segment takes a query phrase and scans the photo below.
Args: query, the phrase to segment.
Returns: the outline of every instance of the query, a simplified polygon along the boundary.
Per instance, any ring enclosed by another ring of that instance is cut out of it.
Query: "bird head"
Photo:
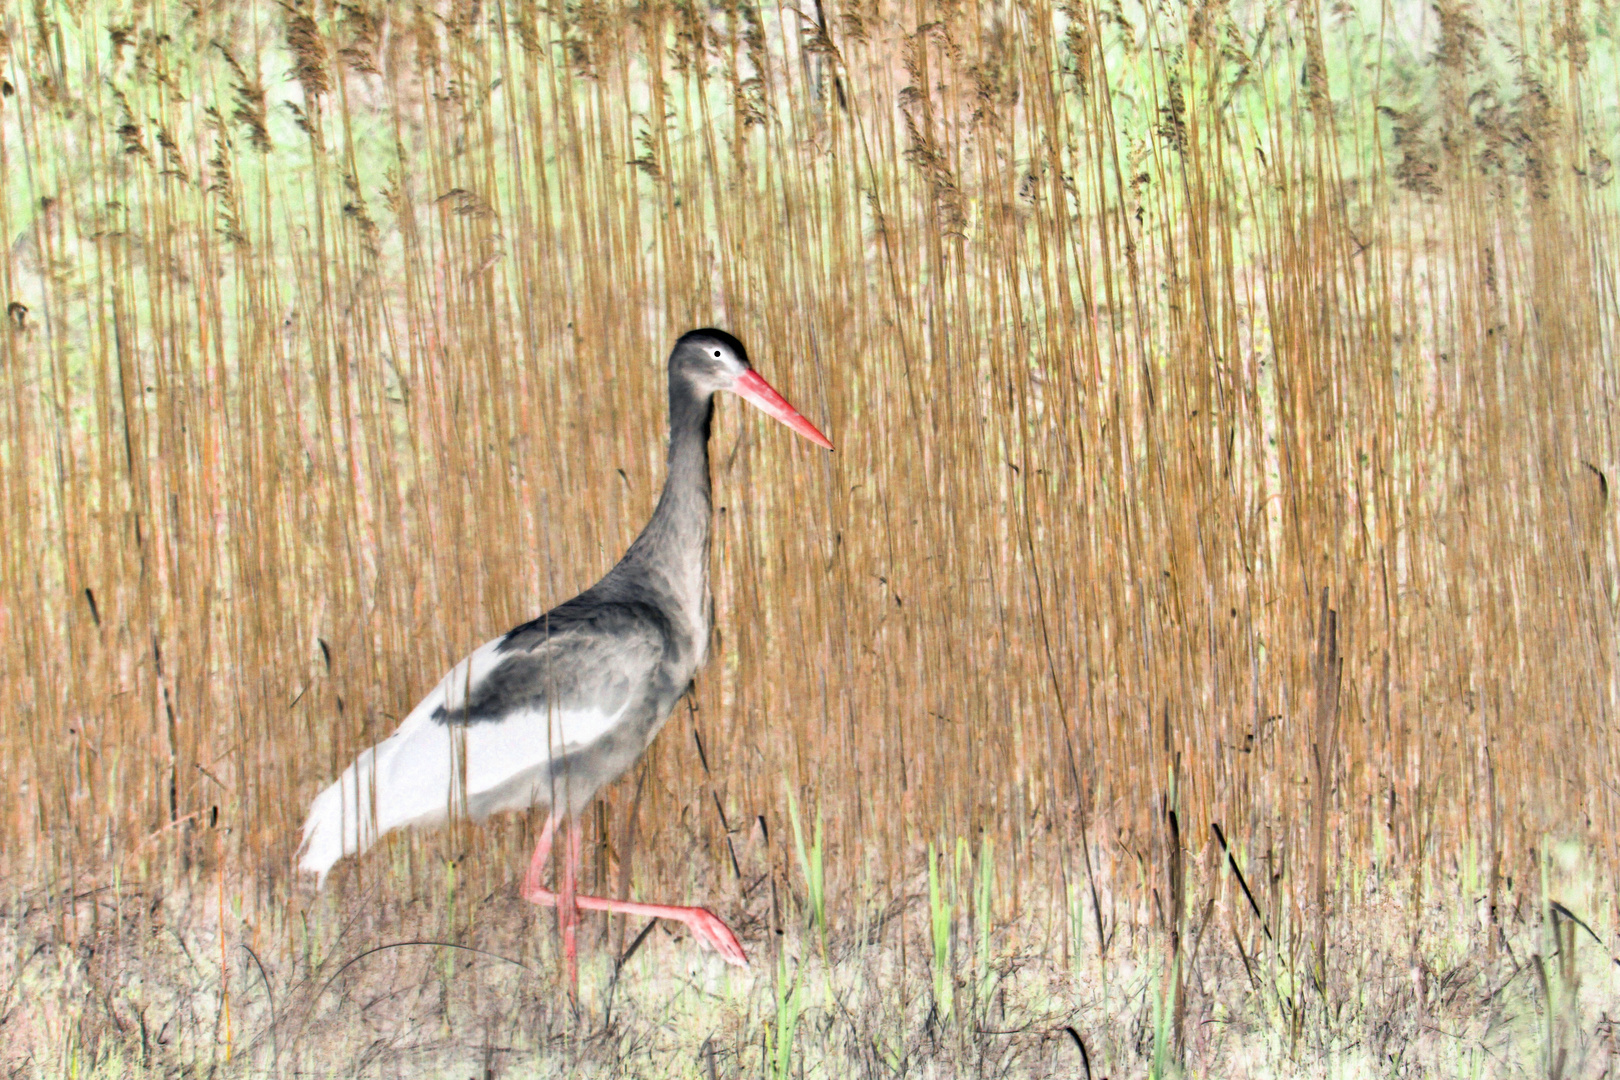
[[[723,330],[704,328],[686,333],[679,339],[671,356],[671,370],[684,377],[699,393],[731,392],[749,402],[811,441],[828,450],[833,449],[832,443],[791,405],[752,368],[745,348],[739,340]]]

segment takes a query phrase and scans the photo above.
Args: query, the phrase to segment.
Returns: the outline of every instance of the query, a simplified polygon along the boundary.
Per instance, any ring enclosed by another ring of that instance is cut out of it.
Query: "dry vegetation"
[[[720,1076],[1609,1075],[1620,1014],[1616,523],[1617,107],[1616,11],[1607,4],[1223,3],[688,2],[38,4],[0,4],[0,293],[0,783],[0,1065],[9,1075]],[[515,896],[535,821],[401,837],[342,867],[321,895],[290,871],[309,797],[474,645],[591,582],[639,529],[662,480],[663,354],[680,329],[713,322],[740,334],[767,375],[839,444],[827,457],[727,401],[715,437],[717,641],[693,700],[588,823],[587,880],[610,892],[712,898],[755,955],[741,976],[661,930],[596,922],[580,1015],[561,996],[551,919]]]

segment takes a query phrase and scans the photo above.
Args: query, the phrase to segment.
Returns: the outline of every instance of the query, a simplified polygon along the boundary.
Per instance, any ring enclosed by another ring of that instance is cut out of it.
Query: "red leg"
[[[533,903],[558,907],[571,983],[577,989],[576,951],[577,947],[575,928],[579,909],[639,915],[644,917],[672,919],[684,923],[701,943],[715,950],[729,963],[742,967],[749,965],[747,955],[736,936],[722,920],[704,908],[625,901],[574,894],[580,854],[581,833],[578,823],[570,820],[568,828],[568,854],[565,860],[561,895],[542,887],[543,867],[548,856],[557,819],[554,815],[547,820],[522,888],[523,897]]]
[[[571,999],[578,1001],[576,926],[578,919],[578,907],[573,901],[575,869],[579,855],[577,827],[571,827],[568,846],[564,859],[563,887],[561,896],[544,888],[542,883],[559,817],[555,813],[548,815],[521,888],[521,895],[531,902],[557,908],[560,927],[564,941],[567,974]]]
[[[558,818],[554,815],[548,815],[525,877],[521,893],[526,898],[530,898],[531,894],[544,891],[542,885],[545,864],[549,858],[554,833]]]
[[[705,908],[624,901],[590,896],[577,896],[576,901],[580,909],[632,914],[648,917],[673,919],[685,923],[699,941],[718,952],[728,963],[741,967],[748,967],[748,959],[745,951],[735,935],[725,923]]]
[[[577,952],[577,928],[579,920],[579,908],[577,902],[577,878],[581,852],[581,829],[576,819],[570,818],[567,827],[567,852],[563,868],[562,886],[558,907],[559,919],[564,945],[567,972],[573,998],[578,1001]]]

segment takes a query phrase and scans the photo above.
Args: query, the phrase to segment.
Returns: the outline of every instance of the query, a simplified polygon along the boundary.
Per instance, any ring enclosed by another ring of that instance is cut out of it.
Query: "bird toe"
[[[733,966],[748,967],[748,960],[745,950],[731,929],[715,915],[705,909],[696,909],[690,922],[694,935],[707,946],[712,948]]]

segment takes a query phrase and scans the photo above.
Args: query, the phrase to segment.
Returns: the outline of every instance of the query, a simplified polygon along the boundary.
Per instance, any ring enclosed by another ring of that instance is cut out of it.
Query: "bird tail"
[[[380,834],[374,819],[374,786],[377,746],[363,752],[336,781],[320,793],[314,801],[304,826],[299,858],[300,870],[318,875],[317,888],[322,887],[327,874],[337,861],[347,855],[363,852],[371,846]]]
[[[333,865],[344,856],[365,852],[382,836],[397,828],[442,823],[448,816],[453,774],[451,746],[445,727],[427,722],[425,715],[415,722],[410,718],[387,740],[363,751],[333,784],[316,796],[304,826],[299,858],[300,870],[318,875],[320,888]]]

